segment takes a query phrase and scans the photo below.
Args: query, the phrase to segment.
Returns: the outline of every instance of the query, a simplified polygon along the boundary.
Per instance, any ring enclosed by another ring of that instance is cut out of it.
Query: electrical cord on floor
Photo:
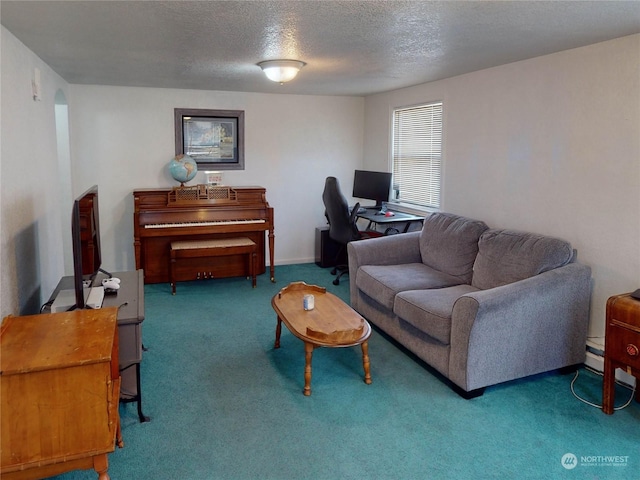
[[[580,373],[578,369],[570,385],[571,391],[575,398],[584,403],[590,406],[601,409],[602,405],[596,404],[584,399],[577,395],[574,389],[574,385]],[[634,398],[635,392],[637,385],[633,387],[623,384],[616,380],[615,382],[616,384],[628,389],[631,390],[631,395],[628,401],[624,404],[618,407],[614,407],[613,411],[617,411],[625,408],[630,405]],[[602,373],[592,369],[586,366],[585,369],[599,376],[603,376]]]

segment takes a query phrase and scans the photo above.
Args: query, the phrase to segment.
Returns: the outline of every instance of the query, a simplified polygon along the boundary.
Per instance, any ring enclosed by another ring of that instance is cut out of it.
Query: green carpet
[[[369,344],[373,384],[364,384],[360,348],[316,349],[313,358],[312,396],[303,396],[304,345],[283,326],[280,350],[273,349],[276,319],[269,300],[289,282],[301,280],[322,286],[348,301],[348,278],[335,288],[329,270],[309,264],[276,267],[276,284],[260,275],[256,290],[246,278],[179,283],[176,296],[172,296],[168,284],[145,285],[146,316],[143,325],[144,356],[142,367],[143,411],[153,420],[139,424],[135,404],[120,405],[125,446],[109,456],[111,480],[314,479],[640,479],[640,404],[636,403],[610,416],[575,399],[569,388],[573,375],[545,374],[488,388],[482,397],[465,401],[408,354],[374,329]],[[601,377],[582,369],[575,385],[576,393],[592,402],[601,403]],[[57,479],[97,479],[93,470],[63,474]],[[577,456],[572,470],[564,467],[560,460],[566,453]],[[617,388],[616,406],[629,399],[629,390]]]

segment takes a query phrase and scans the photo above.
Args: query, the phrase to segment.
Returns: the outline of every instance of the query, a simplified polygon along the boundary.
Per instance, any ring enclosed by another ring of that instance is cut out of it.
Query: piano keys
[[[247,224],[254,224],[265,223],[265,220],[259,219],[238,219],[236,220],[215,221],[193,222],[169,223],[155,224],[145,225],[144,228],[175,228],[186,227],[224,225]]]
[[[136,268],[144,270],[145,283],[169,283],[169,245],[174,240],[197,240],[248,237],[258,245],[258,274],[266,273],[266,257],[265,252],[267,244],[269,248],[270,280],[274,282],[274,234],[273,209],[266,200],[266,190],[262,187],[216,187],[204,185],[199,185],[192,187],[180,187],[172,189],[139,189],[134,191],[134,244]],[[231,256],[182,262],[175,276],[180,281],[201,278],[219,278],[248,275],[249,269],[245,256]]]

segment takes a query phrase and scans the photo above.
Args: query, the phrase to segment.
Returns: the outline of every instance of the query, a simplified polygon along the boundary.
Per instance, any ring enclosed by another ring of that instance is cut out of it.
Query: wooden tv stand
[[[109,480],[107,454],[114,451],[116,442],[122,446],[118,408],[119,390],[117,307],[79,311],[5,318],[0,329],[0,347],[1,351],[0,384],[1,395],[0,426],[1,431],[0,476],[3,480],[39,479],[78,469],[93,469],[99,474],[99,480]]]

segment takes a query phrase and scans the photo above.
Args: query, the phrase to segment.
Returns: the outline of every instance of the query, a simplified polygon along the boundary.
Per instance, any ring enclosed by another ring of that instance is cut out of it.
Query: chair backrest
[[[352,212],[349,211],[348,204],[340,189],[338,180],[334,177],[327,177],[322,197],[325,207],[325,215],[329,223],[329,235],[334,241],[343,244],[362,238],[356,224],[356,215],[359,204],[355,206]]]

